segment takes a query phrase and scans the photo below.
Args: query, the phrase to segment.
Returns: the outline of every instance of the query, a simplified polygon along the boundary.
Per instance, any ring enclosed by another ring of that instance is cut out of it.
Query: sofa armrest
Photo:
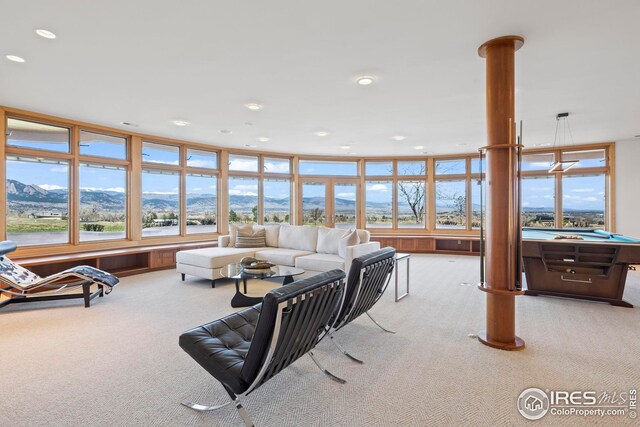
[[[230,240],[230,236],[228,235],[222,235],[218,237],[218,247],[228,247]]]
[[[376,251],[380,249],[380,242],[369,242],[365,243],[346,247],[346,254],[345,258],[344,263],[345,272],[348,273],[350,269],[351,264],[354,258]]]

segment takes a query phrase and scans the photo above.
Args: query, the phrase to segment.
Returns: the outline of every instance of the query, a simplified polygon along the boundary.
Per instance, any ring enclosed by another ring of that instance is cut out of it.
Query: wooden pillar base
[[[481,331],[478,335],[478,340],[482,343],[493,348],[509,351],[517,351],[525,349],[525,344],[524,340],[516,336],[514,342],[501,342],[490,339],[487,336],[486,331]]]

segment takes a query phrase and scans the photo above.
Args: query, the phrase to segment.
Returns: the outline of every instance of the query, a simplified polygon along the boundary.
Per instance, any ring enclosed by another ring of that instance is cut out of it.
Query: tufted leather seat
[[[284,369],[300,357],[311,351],[324,336],[331,325],[330,320],[338,310],[344,294],[344,272],[336,269],[273,290],[266,294],[262,303],[185,332],[179,337],[179,344],[191,357],[220,382],[236,404],[247,425],[251,425],[243,413],[243,409],[237,401],[237,395],[246,395]],[[200,410],[211,410],[201,405],[185,403],[189,407]]]

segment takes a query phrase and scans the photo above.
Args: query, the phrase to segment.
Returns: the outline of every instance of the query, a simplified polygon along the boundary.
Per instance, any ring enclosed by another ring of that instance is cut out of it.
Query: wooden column
[[[523,340],[515,335],[515,296],[522,293],[516,290],[516,277],[517,271],[516,248],[519,243],[517,214],[517,159],[516,155],[514,95],[515,91],[514,76],[515,51],[523,45],[524,39],[519,36],[505,36],[488,41],[479,47],[478,54],[486,60],[486,82],[487,134],[488,144],[486,148],[487,169],[486,173],[487,187],[486,220],[486,283],[480,285],[480,289],[486,292],[486,331],[481,332],[478,337],[481,342],[492,347],[507,350],[519,350],[524,348],[525,344]]]

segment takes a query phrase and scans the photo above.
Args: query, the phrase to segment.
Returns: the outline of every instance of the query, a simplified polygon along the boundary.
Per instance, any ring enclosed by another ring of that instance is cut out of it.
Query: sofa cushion
[[[208,248],[180,251],[176,253],[176,262],[179,263],[209,268],[217,268],[222,267],[228,264],[239,262],[244,256],[253,256],[256,250],[255,248],[242,249],[238,248],[223,248],[216,247],[212,248]]]
[[[265,247],[265,242],[266,230],[263,228],[259,229],[255,229],[251,232],[243,229],[238,229],[237,231],[235,247],[238,248],[252,248]]]
[[[318,271],[322,272],[329,271],[333,269],[339,269],[344,270],[344,260],[335,254],[318,253],[299,257],[295,259],[295,267],[304,269],[305,270]]]
[[[318,241],[316,249],[316,253],[333,254],[338,254],[338,250],[340,241],[342,237],[349,233],[349,231],[342,229],[319,227],[318,232]]]
[[[257,250],[255,254],[256,258],[265,259],[270,262],[281,265],[291,266],[295,266],[295,259],[298,257],[313,254],[313,251],[306,251],[294,249],[276,248],[271,249]]]
[[[343,260],[346,256],[346,247],[351,246],[358,245],[360,242],[357,230],[350,231],[341,238],[339,243],[338,254]]]
[[[254,225],[253,227],[254,231],[262,229],[266,230],[265,231],[265,238],[266,246],[273,247],[278,247],[278,241],[280,228],[280,224],[274,224],[270,225]]]
[[[301,226],[281,225],[279,230],[278,247],[281,248],[295,249],[303,251],[315,252],[317,245],[318,231],[318,227],[308,226]]]
[[[242,230],[246,232],[252,232],[253,228],[252,224],[229,224],[229,242],[228,247],[235,247],[236,238],[238,230]]]
[[[368,243],[370,240],[370,232],[367,230],[358,229],[356,230],[359,238],[359,243]]]

